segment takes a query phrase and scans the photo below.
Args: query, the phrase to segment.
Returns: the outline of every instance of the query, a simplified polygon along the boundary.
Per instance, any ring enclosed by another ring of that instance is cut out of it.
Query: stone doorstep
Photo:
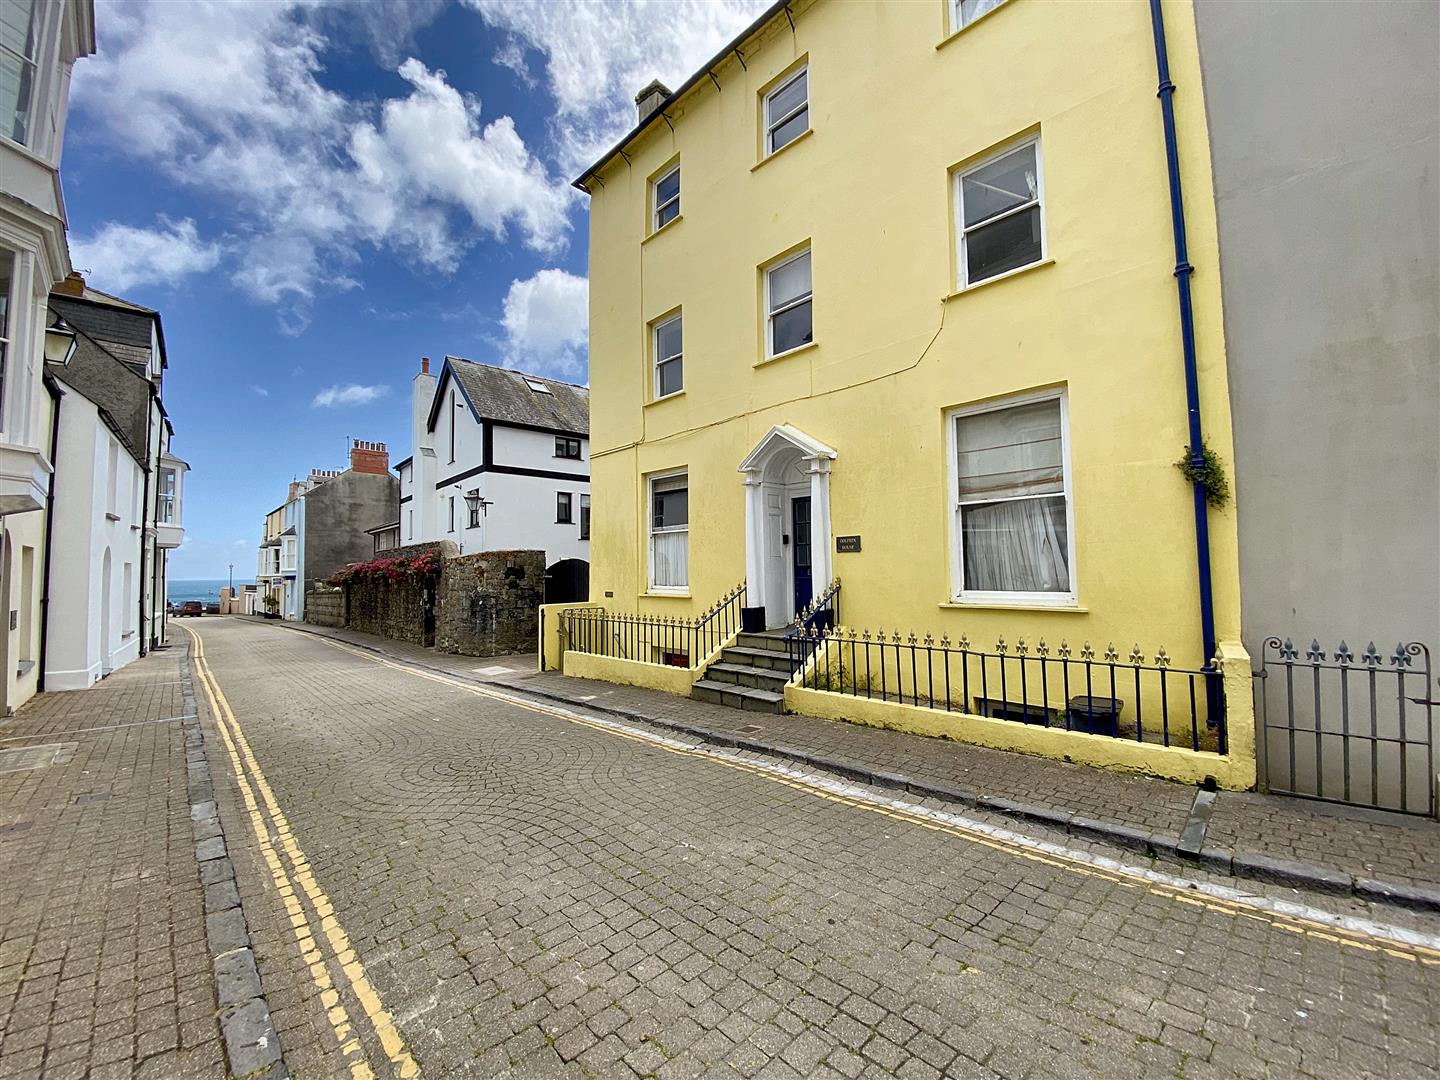
[[[852,760],[838,758],[668,718],[658,717],[526,685],[490,682],[392,653],[371,644],[339,639],[378,655],[389,656],[444,675],[502,687],[510,692],[613,715],[698,738],[703,743],[752,752],[813,767],[847,779],[1011,816],[1157,857],[1178,858],[1226,875],[1334,894],[1353,895],[1363,900],[1440,913],[1440,888],[1385,881],[1349,874],[1307,862],[1219,847],[1203,847],[1191,852],[1197,833],[1188,826],[1180,838],[995,796],[981,796],[957,786],[917,779]],[[291,625],[284,628],[329,637],[316,629]]]

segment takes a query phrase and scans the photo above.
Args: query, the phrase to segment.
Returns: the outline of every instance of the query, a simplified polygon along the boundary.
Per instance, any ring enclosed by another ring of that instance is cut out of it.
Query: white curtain
[[[1030,499],[963,507],[962,516],[964,563],[964,586],[966,590],[1016,592],[1069,592],[1069,578],[1065,499],[1061,497]]]
[[[1070,580],[1061,403],[1056,398],[963,416],[957,419],[956,440],[965,591],[997,592],[1069,592]]]
[[[652,549],[651,558],[653,585],[660,588],[679,588],[688,586],[688,527],[671,530],[653,532],[651,540]]]

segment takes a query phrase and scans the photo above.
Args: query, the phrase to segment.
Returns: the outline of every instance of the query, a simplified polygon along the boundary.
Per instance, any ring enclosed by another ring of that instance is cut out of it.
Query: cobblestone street
[[[960,815],[765,761],[456,679],[259,622],[206,618],[184,633],[224,837],[233,868],[249,937],[287,1071],[295,1077],[1029,1077],[1420,1077],[1440,1073],[1440,919],[1394,908],[1248,885],[1145,859],[978,812]],[[214,865],[191,841],[182,739],[179,646],[82,693],[44,696],[3,730],[4,747],[73,743],[70,762],[0,775],[0,852],[7,868],[0,921],[0,1076],[220,1076],[233,1064],[216,1021],[227,980],[210,975],[219,927],[204,922]],[[159,721],[103,732],[126,708]]]

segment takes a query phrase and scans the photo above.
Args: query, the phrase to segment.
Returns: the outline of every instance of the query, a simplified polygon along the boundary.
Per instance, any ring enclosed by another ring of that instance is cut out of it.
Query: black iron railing
[[[1421,642],[1399,643],[1391,653],[1382,654],[1372,642],[1357,655],[1344,641],[1329,655],[1315,639],[1303,653],[1289,638],[1270,637],[1263,642],[1256,680],[1257,705],[1260,715],[1261,753],[1270,791],[1428,815],[1436,813],[1434,720],[1437,696],[1429,648]]]
[[[692,619],[639,613],[612,612],[602,608],[565,609],[560,613],[562,650],[660,665],[695,668],[739,631],[746,586],[742,583],[726,593],[700,616]]]
[[[1225,753],[1226,741],[1221,676],[1214,663],[1201,668],[1177,667],[1162,647],[1150,663],[1138,645],[1124,657],[1111,645],[1098,655],[1088,641],[1076,650],[1063,640],[1053,651],[1043,639],[1031,646],[1022,638],[1009,645],[1002,636],[991,650],[976,648],[964,635],[954,642],[947,637],[838,629],[794,632],[794,654],[804,658],[792,680],[809,689],[1125,739]]]
[[[840,579],[836,578],[815,598],[796,615],[785,635],[791,677],[809,660],[816,637],[839,625],[839,605]]]

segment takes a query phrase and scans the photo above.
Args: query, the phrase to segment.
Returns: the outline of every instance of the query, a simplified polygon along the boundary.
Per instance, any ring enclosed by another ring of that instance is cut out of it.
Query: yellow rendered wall
[[[744,493],[737,465],[774,423],[789,423],[838,450],[831,478],[832,534],[862,534],[862,552],[832,556],[847,626],[968,634],[977,643],[1019,636],[1167,649],[1179,665],[1201,664],[1191,489],[1173,466],[1188,441],[1171,226],[1151,24],[1145,3],[1011,1],[946,40],[944,0],[891,3],[793,3],[794,31],[783,14],[744,48],[747,71],[731,58],[693,89],[665,122],[653,125],[591,183],[592,599],[611,608],[692,616],[745,576]],[[948,407],[1058,384],[1068,387],[1078,603],[1071,611],[951,605],[950,534],[953,510],[942,411]],[[1049,263],[954,295],[951,169],[1035,129],[1041,140]],[[1191,7],[1178,0],[1165,3],[1185,189],[1204,417],[1208,441],[1228,464],[1232,457],[1209,159]],[[644,473],[683,466],[690,471],[690,597],[647,597]],[[759,266],[806,239],[812,243],[815,347],[762,365]],[[757,166],[760,92],[804,56],[809,62],[811,133]],[[685,393],[652,404],[647,324],[678,306],[685,316]],[[1235,523],[1229,509],[1210,513],[1217,639],[1239,637]],[[682,218],[648,238],[648,179],[678,155],[682,170]]]

